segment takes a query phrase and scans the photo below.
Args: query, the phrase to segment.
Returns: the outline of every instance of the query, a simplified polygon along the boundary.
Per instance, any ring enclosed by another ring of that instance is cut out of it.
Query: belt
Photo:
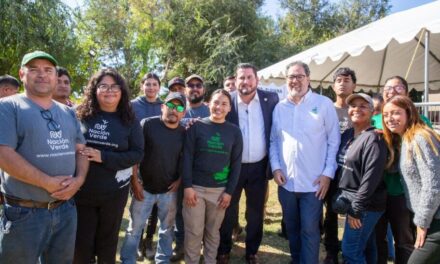
[[[18,198],[11,197],[4,194],[3,196],[5,203],[13,206],[17,206],[29,208],[44,208],[49,210],[57,208],[65,202],[65,200],[57,200],[49,202],[42,202],[30,200],[26,200]]]

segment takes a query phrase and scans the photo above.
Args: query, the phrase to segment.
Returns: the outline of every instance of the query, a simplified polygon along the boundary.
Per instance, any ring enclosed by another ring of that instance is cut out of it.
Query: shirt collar
[[[250,102],[249,104],[251,104],[253,102],[258,103],[260,102],[258,94],[258,92],[257,90],[253,98]],[[242,100],[240,96],[241,95],[237,95],[237,103],[240,104],[245,104]]]

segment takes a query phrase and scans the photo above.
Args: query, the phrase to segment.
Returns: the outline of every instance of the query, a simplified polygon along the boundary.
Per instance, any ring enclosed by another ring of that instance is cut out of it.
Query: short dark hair
[[[402,77],[398,75],[397,75],[390,77],[385,80],[385,83],[389,81],[390,80],[395,79],[397,79],[404,85],[406,92],[407,95],[409,91],[408,88],[408,84],[406,80]]]
[[[240,69],[249,69],[249,68],[253,70],[255,76],[257,79],[257,69],[253,64],[249,63],[239,63],[236,67],[236,72]]]
[[[161,84],[161,82],[159,78],[155,73],[150,72],[146,74],[142,77],[141,81],[141,85],[143,85],[144,84],[146,80],[151,78],[156,80],[158,83],[160,88]]]
[[[305,63],[301,61],[295,61],[291,63],[289,63],[286,67],[286,77],[287,75],[287,71],[292,67],[296,65],[298,65],[302,67],[303,67],[305,73],[308,78],[310,75],[310,71],[309,66]]]
[[[57,74],[58,77],[61,77],[62,75],[66,75],[71,83],[71,77],[66,68],[60,66],[56,66]]]
[[[333,82],[335,82],[338,76],[351,76],[352,81],[356,84],[357,79],[356,76],[355,71],[347,67],[342,67],[337,69],[333,76]]]
[[[236,79],[236,76],[234,75],[230,75],[226,77],[223,82],[228,81],[226,80]]]
[[[18,89],[20,85],[19,81],[14,77],[10,75],[6,74],[1,76],[0,77],[0,86],[8,84],[13,86],[17,88]]]
[[[228,99],[231,106],[232,104],[232,99],[230,93],[223,89],[217,89],[211,94],[210,98],[212,99],[213,96],[217,94],[221,94],[226,96]]]

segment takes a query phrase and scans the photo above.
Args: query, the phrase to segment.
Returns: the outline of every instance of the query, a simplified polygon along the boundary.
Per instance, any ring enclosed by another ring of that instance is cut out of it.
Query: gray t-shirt
[[[85,140],[81,132],[79,123],[76,118],[74,111],[69,107],[54,101],[51,107],[43,114],[44,109],[32,101],[24,95],[20,94],[0,100],[0,145],[5,145],[12,148],[27,161],[38,169],[51,176],[63,176],[74,175],[76,166],[75,157],[76,143],[85,144]],[[3,193],[20,198],[44,202],[52,201],[54,200],[46,190],[33,185],[28,184],[18,180],[2,170],[0,170],[1,184],[1,189]],[[59,124],[59,130],[55,129],[57,124]],[[56,123],[51,122],[53,119]]]
[[[340,132],[341,134],[346,130],[352,127],[352,123],[350,118],[348,114],[348,108],[340,108],[335,106],[336,111],[338,116]]]

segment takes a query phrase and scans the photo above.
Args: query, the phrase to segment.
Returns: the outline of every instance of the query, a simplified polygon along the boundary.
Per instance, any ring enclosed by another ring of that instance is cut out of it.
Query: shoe
[[[249,255],[247,256],[246,257],[246,263],[249,264],[259,264],[259,260],[257,255]]]
[[[172,255],[170,259],[171,262],[175,262],[180,261],[184,259],[184,250],[183,246],[177,246],[177,244],[173,251]]]
[[[237,226],[233,228],[232,237],[232,241],[234,241],[234,242],[238,240],[240,234],[242,234],[243,230],[243,228],[239,225],[237,225]]]
[[[217,258],[217,264],[227,264],[229,263],[230,255],[228,254],[218,254],[216,260]]]
[[[320,263],[323,264],[338,264],[338,257],[336,256],[332,256],[334,255],[327,254],[326,258]]]
[[[152,239],[148,238],[149,239],[145,239],[145,246],[144,257],[150,260],[153,260],[155,256],[156,251],[153,246],[153,242]]]

